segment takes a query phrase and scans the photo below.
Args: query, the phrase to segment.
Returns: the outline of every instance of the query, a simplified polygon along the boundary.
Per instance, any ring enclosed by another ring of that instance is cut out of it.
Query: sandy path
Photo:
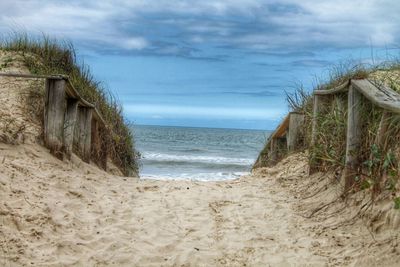
[[[62,162],[49,155],[46,149],[38,145],[9,146],[0,143],[0,266],[349,266],[396,266],[400,259],[398,231],[400,217],[390,204],[378,206],[375,213],[370,213],[373,223],[367,224],[364,219],[350,220],[358,210],[357,206],[343,209],[343,200],[319,210],[310,219],[306,216],[335,197],[334,186],[325,186],[329,179],[321,177],[307,178],[304,156],[290,158],[274,168],[262,170],[254,175],[227,182],[196,182],[143,180],[113,176],[85,163],[74,157],[72,162]],[[320,192],[314,188],[328,188]]]
[[[101,265],[150,266],[211,266],[216,265],[239,266],[261,266],[322,265],[327,259],[316,255],[309,249],[313,240],[304,229],[298,227],[303,218],[293,212],[290,202],[291,197],[279,188],[274,179],[247,177],[234,181],[217,183],[140,180],[109,175],[75,158],[72,163],[63,163],[50,156],[45,149],[37,145],[9,146],[0,144],[0,187],[1,199],[0,214],[2,235],[0,261],[5,266],[31,265],[55,266],[66,265],[89,266]]]
[[[238,181],[219,183],[209,183],[177,182],[168,183],[155,181],[146,181],[138,184],[146,184],[136,188],[141,191],[140,198],[132,202],[131,216],[135,217],[142,223],[138,230],[136,242],[144,244],[141,251],[142,255],[137,257],[137,263],[145,265],[151,263],[155,265],[166,264],[166,265],[190,263],[195,266],[220,264],[229,266],[260,265],[268,263],[272,266],[285,266],[297,264],[322,264],[325,260],[318,256],[313,256],[308,249],[312,240],[305,231],[299,231],[297,223],[301,218],[293,214],[292,210],[285,194],[275,192],[270,182],[258,179],[252,179],[248,177]]]

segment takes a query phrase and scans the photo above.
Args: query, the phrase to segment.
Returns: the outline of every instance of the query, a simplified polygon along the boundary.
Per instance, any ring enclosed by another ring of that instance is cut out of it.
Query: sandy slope
[[[261,170],[252,176],[229,182],[197,182],[141,180],[110,175],[75,158],[69,163],[58,161],[39,145],[28,145],[12,146],[0,144],[0,195],[1,248],[0,261],[1,266],[60,266],[65,265],[92,266],[294,266],[355,265],[361,261],[365,266],[394,266],[400,259],[396,237],[398,226],[385,222],[385,217],[376,220],[385,225],[373,238],[361,220],[350,221],[349,226],[342,222],[352,214],[337,213],[332,217],[328,213],[336,212],[337,205],[332,205],[310,218],[304,218],[333,195],[323,191],[311,198],[304,198],[307,190],[295,193],[293,180],[303,178],[306,166],[303,155],[296,155],[274,168]],[[318,186],[312,177],[303,181]],[[297,183],[296,188],[300,188],[306,184]]]

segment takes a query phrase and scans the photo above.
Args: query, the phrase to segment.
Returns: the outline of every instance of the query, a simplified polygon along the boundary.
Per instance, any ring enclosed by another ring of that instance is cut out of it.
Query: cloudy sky
[[[94,74],[108,86],[123,104],[126,117],[135,123],[143,124],[266,129],[273,129],[288,110],[284,98],[284,91],[292,91],[294,84],[302,82],[310,91],[316,76],[325,77],[329,66],[345,60],[368,62],[383,60],[389,57],[399,55],[400,39],[400,1],[396,0],[269,0],[117,0],[111,1],[71,0],[67,1],[25,0],[1,0],[0,5],[0,33],[5,35],[15,28],[36,35],[46,33],[56,37],[70,40],[75,44],[81,59],[90,65]]]

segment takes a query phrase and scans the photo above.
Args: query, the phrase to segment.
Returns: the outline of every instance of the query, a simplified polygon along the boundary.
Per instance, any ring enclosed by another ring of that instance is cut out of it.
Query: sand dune
[[[304,155],[295,155],[274,168],[258,170],[254,175],[227,182],[158,181],[119,177],[108,174],[75,158],[69,163],[62,162],[49,155],[45,148],[35,144],[15,146],[0,144],[0,184],[1,200],[0,211],[2,240],[1,244],[0,265],[5,266],[167,266],[299,266],[349,265],[358,266],[357,261],[366,266],[392,266],[400,259],[396,241],[393,237],[398,226],[385,222],[387,216],[376,220],[386,225],[374,234],[374,240],[362,220],[358,219],[347,225],[340,221],[350,218],[350,214],[340,212],[330,218],[327,214],[335,211],[337,206],[333,205],[310,218],[305,218],[314,208],[335,195],[322,192],[311,198],[304,198],[307,190],[295,193],[295,189],[303,188],[305,183],[320,184],[305,176],[306,165]],[[326,227],[336,222],[338,226]]]

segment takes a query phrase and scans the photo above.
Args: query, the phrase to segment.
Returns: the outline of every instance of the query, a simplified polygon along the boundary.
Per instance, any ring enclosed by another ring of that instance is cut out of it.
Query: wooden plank
[[[374,104],[383,109],[390,111],[394,113],[400,113],[400,95],[393,90],[383,85],[379,86],[379,88],[366,79],[358,80],[353,79],[351,82],[352,86],[356,89],[370,101]]]
[[[276,129],[273,133],[270,138],[279,138],[284,136],[289,126],[289,114],[288,114],[281,123]]]
[[[329,110],[332,106],[333,101],[338,95],[325,95],[323,94],[317,95],[313,94],[313,107],[312,122],[311,137],[309,151],[310,151],[309,174],[312,174],[318,171],[320,163],[320,160],[318,160],[314,151],[316,144],[318,136],[319,129],[318,120],[322,114]],[[346,88],[345,92],[348,89]]]
[[[347,193],[351,189],[355,182],[355,177],[357,176],[360,163],[359,157],[360,155],[360,150],[362,135],[361,128],[362,124],[360,106],[361,108],[362,95],[357,89],[352,86],[350,86],[348,94],[348,108],[347,129],[346,152],[346,156],[345,167],[343,175],[344,183],[344,192]]]
[[[72,84],[73,83],[68,82],[68,87],[67,85],[66,91],[69,97],[71,97],[79,99],[80,103],[81,106],[90,107],[90,108],[94,108],[94,104],[92,104],[81,97],[77,90],[75,88]]]
[[[75,128],[77,117],[78,100],[76,99],[71,98],[67,99],[67,108],[65,116],[64,127],[64,147],[65,153],[68,159],[71,159],[71,156],[73,148],[73,141]]]
[[[55,79],[61,80],[66,78],[66,76],[62,75],[37,75],[33,74],[15,73],[0,73],[0,76],[6,77],[25,78],[44,79],[50,79],[57,80]]]
[[[81,126],[82,114],[81,109],[82,109],[78,104],[77,113],[76,122],[74,130],[73,145],[73,152],[75,152],[78,156],[82,157],[82,150],[83,150],[80,145],[81,143]]]
[[[287,136],[287,148],[289,152],[295,151],[298,147],[300,130],[302,125],[303,125],[305,118],[304,114],[297,113],[291,112],[289,115],[289,124]]]
[[[67,83],[66,92],[68,97],[73,98],[80,100],[81,100],[81,98],[77,91],[75,89],[70,82]]]
[[[89,107],[94,109],[92,113],[93,113],[93,117],[105,126],[107,130],[106,124],[103,118],[100,113],[95,106],[95,105],[89,102],[82,98],[78,92],[72,84],[68,81],[68,85],[66,89],[67,95],[70,97],[79,99],[81,107],[82,106]]]
[[[93,109],[91,108],[86,108],[85,106],[84,110],[85,110],[82,121],[84,123],[83,128],[84,129],[83,134],[83,160],[88,163],[90,162],[91,154],[91,132],[92,126],[91,128],[92,115]]]
[[[70,81],[68,76],[59,74],[55,75],[37,75],[33,74],[13,73],[0,73],[0,76],[8,77],[23,78],[43,79],[64,80],[68,83],[65,89],[68,97],[79,99],[81,105],[84,106],[95,108],[93,112],[93,116],[94,116],[105,125],[107,125],[106,124],[100,113],[95,106],[95,105],[87,101],[81,97]]]
[[[266,144],[266,147],[269,147],[268,158],[268,159],[272,164],[277,161],[277,148],[278,148],[276,139],[279,138],[283,137],[286,133],[289,125],[289,114],[288,114],[281,123],[269,137]],[[260,164],[262,164],[261,163],[263,159],[261,155],[259,155],[253,167],[254,168]]]
[[[86,162],[90,163],[91,141],[91,129],[92,109],[87,107],[82,106],[78,106],[77,120],[74,133],[74,150],[78,156],[79,156]]]
[[[64,118],[66,101],[65,86],[66,85],[65,80],[53,79],[46,79],[46,91],[45,108],[44,131],[44,140],[46,147],[50,149],[50,152],[58,158],[63,160],[63,149],[64,127]]]
[[[342,93],[347,91],[350,83],[350,81],[346,81],[346,82],[332,89],[326,89],[318,90],[314,90],[314,95],[328,95]]]
[[[82,134],[81,132],[83,131],[82,124],[83,117],[82,113],[82,107],[80,106],[78,106],[77,113],[77,118],[75,127],[74,131],[73,146],[73,150],[81,159],[83,156],[83,148],[81,144],[82,144]]]
[[[100,151],[100,145],[99,128],[98,121],[92,118],[91,127],[91,157],[93,161],[97,164],[98,164],[100,156],[99,157]]]
[[[311,142],[310,146],[312,147],[315,145],[318,128],[318,117],[322,109],[322,103],[321,99],[323,96],[318,95],[314,94],[313,99],[313,106],[312,125]]]
[[[322,110],[323,101],[321,100],[326,96],[320,95],[318,95],[314,94],[313,99],[313,107],[312,124],[311,141],[309,150],[311,154],[310,156],[309,167],[309,174],[313,174],[314,173],[318,170],[318,166],[319,162],[316,159],[313,149],[315,146],[317,138],[318,128],[318,117],[319,117]]]
[[[92,119],[91,134],[91,158],[97,165],[105,170],[107,169],[107,145],[106,141],[103,137],[102,139],[104,133],[104,129],[97,120],[93,117]]]
[[[270,163],[273,164],[277,161],[278,152],[277,150],[278,148],[277,143],[277,139],[275,138],[271,138],[270,141],[270,155],[269,160],[270,158]]]
[[[100,161],[100,165],[101,165],[103,169],[107,171],[107,162],[108,154],[109,156],[107,137],[108,139],[108,132],[106,128],[101,126],[99,126],[99,130],[100,142],[101,142],[100,147],[101,156]]]
[[[82,125],[85,115],[81,116],[84,112],[80,115],[81,112],[77,111],[75,116],[76,120],[75,127],[70,127],[73,118],[73,108],[65,113],[67,120],[66,125],[61,127],[64,123],[63,119],[59,121],[61,113],[59,111],[63,108],[65,111],[65,103],[62,105],[55,104],[60,110],[56,112],[57,108],[49,107],[48,103],[52,103],[53,99],[49,101],[49,97],[53,98],[53,93],[47,93],[49,90],[46,89],[46,93],[45,129],[45,143],[50,149],[53,154],[57,154],[59,158],[63,158],[62,147],[61,143],[65,143],[65,152],[69,158],[72,150],[82,157],[85,157],[87,162],[89,157],[84,155],[90,147],[88,144],[90,138],[86,136],[85,132],[87,132],[86,128]],[[46,87],[47,88],[52,88],[53,82],[47,82],[48,81],[57,81],[64,85],[64,97],[77,99],[78,103],[77,105],[81,107],[85,107],[90,109],[90,117],[93,117],[99,124],[99,126],[102,130],[102,134],[111,136],[113,135],[112,130],[108,128],[106,123],[94,104],[91,103],[82,98],[70,81],[68,76],[64,75],[40,75],[16,73],[0,73],[0,76],[22,78],[46,79]],[[105,138],[103,138],[102,145],[102,165],[106,167],[107,155],[104,153],[108,153]],[[65,126],[66,133],[60,134],[60,129]],[[53,132],[58,132],[58,136],[54,136]],[[57,118],[54,118],[54,111],[55,113]],[[85,141],[82,139],[88,139]],[[61,139],[66,139],[62,141]]]

